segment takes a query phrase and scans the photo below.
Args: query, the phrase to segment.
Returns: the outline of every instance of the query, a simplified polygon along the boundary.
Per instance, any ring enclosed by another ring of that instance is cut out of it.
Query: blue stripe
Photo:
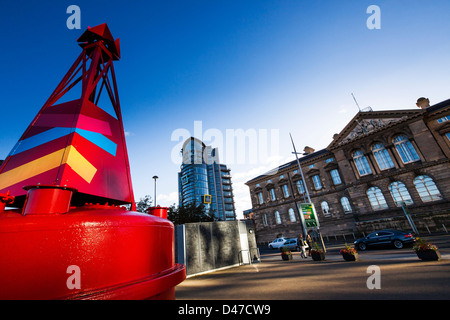
[[[102,134],[77,128],[76,127],[75,132],[76,132],[86,139],[114,156],[116,155],[117,145],[109,139],[107,138],[103,135]]]
[[[18,142],[11,152],[11,156],[28,150],[48,142],[57,139],[66,135],[71,134],[72,128],[55,127],[51,129],[23,140],[18,141]]]
[[[73,128],[56,127],[46,131],[30,137],[26,139],[18,141],[9,156],[15,155],[41,145],[67,135],[72,132]],[[114,156],[116,155],[117,145],[103,135],[99,133],[88,131],[83,129],[75,128],[75,132],[91,142]]]

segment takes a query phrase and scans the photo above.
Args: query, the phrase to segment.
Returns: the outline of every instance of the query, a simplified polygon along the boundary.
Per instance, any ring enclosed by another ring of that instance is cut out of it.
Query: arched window
[[[352,212],[352,209],[349,201],[347,197],[342,197],[340,200],[342,206],[344,211],[344,213],[348,213]]]
[[[285,198],[289,197],[289,192],[287,184],[283,184],[285,185],[282,185],[282,190]]]
[[[396,149],[404,164],[420,160],[419,156],[417,152],[412,144],[405,135],[397,135],[393,140]]]
[[[324,200],[321,204],[321,207],[324,215],[330,215],[330,209],[328,203],[325,201]]]
[[[303,181],[301,180],[297,180],[296,184],[299,192],[300,194],[304,194],[305,193],[305,189],[303,183]]]
[[[366,158],[361,150],[356,150],[352,155],[359,174],[361,176],[367,175],[372,173],[372,171],[368,162],[367,158]]]
[[[398,181],[394,182],[389,185],[389,189],[396,206],[401,206],[403,202],[407,205],[413,204],[413,201],[406,187],[402,182]]]
[[[332,178],[334,185],[338,185],[342,183],[339,173],[337,169],[335,169],[330,171],[330,174]]]
[[[322,186],[319,175],[314,175],[312,178],[314,185],[316,190],[318,190],[322,189]]]
[[[383,195],[381,191],[378,187],[372,187],[367,190],[367,195],[373,210],[379,210],[386,209],[389,207],[388,206]]]
[[[263,224],[264,226],[268,226],[268,221],[267,214],[264,214],[263,217]]]
[[[434,182],[429,176],[425,175],[420,175],[422,176],[419,176],[414,179],[414,183],[417,191],[418,192],[420,197],[423,202],[428,202],[432,201],[441,200],[442,196],[437,188],[436,184]]]
[[[258,194],[258,198],[259,204],[263,204],[264,203],[263,199],[263,195],[262,192],[259,192]]]
[[[388,169],[394,167],[394,164],[390,156],[388,151],[387,151],[382,143],[377,143],[372,145],[372,151],[374,155],[376,161],[381,171],[382,170]]]
[[[270,192],[271,200],[274,201],[276,200],[276,197],[274,188],[272,188],[268,191]]]
[[[275,215],[276,224],[280,224],[282,223],[281,221],[281,217],[279,212],[277,211],[276,210]]]
[[[296,219],[294,211],[292,208],[289,208],[288,213],[289,213],[290,221],[292,222],[296,222]]]

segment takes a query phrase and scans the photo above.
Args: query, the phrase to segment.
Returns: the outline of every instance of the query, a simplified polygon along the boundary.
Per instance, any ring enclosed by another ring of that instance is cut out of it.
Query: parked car
[[[274,240],[268,244],[269,249],[277,249],[283,247],[284,243],[287,241],[287,238],[285,238],[281,237]]]
[[[300,251],[296,238],[290,238],[292,239],[287,239],[284,243],[282,247],[280,247],[281,250],[284,246],[285,247],[289,250],[294,251]]]
[[[383,230],[374,232],[363,238],[357,239],[354,243],[356,249],[363,251],[370,247],[374,247],[378,246],[389,245],[393,246],[398,249],[403,248],[406,244],[410,244],[415,241],[415,237],[411,233],[398,230]]]

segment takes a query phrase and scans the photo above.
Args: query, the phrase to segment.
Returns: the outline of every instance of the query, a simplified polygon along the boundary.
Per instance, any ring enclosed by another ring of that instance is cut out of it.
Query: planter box
[[[293,258],[293,257],[291,253],[287,254],[283,254],[281,255],[282,259],[282,260],[286,261],[294,259]]]
[[[441,257],[439,251],[430,250],[427,250],[423,251],[416,251],[417,256],[422,260],[425,261],[436,261],[440,260]]]
[[[342,253],[342,255],[345,261],[358,261],[359,259],[358,253],[352,254],[346,253]]]
[[[323,252],[317,253],[313,253],[312,251],[311,256],[314,261],[320,261],[325,260],[325,254]]]

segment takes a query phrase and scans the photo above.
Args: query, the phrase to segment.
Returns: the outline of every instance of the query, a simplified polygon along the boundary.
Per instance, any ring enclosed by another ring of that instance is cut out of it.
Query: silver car
[[[268,247],[271,249],[275,249],[282,248],[284,244],[288,239],[284,238],[278,238],[268,244]]]
[[[293,251],[300,251],[300,249],[298,245],[297,240],[296,238],[290,238],[292,239],[287,239],[284,243],[284,245],[279,249],[286,247],[286,249]]]

